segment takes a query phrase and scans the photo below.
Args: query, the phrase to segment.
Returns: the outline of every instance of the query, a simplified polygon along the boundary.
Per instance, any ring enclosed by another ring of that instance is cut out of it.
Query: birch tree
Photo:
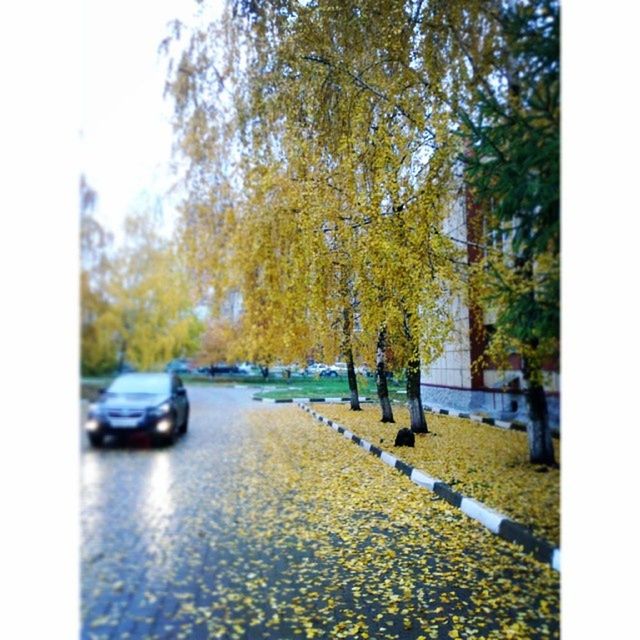
[[[420,399],[420,370],[440,355],[451,330],[450,300],[465,289],[464,260],[442,229],[455,199],[459,196],[454,171],[463,149],[465,131],[477,126],[479,90],[488,94],[518,67],[517,40],[508,34],[502,3],[495,1],[438,2],[429,0],[401,3],[367,0],[357,3],[303,3],[281,0],[268,2],[231,2],[221,23],[203,26],[193,34],[172,78],[171,89],[176,101],[178,139],[190,164],[185,215],[185,234],[195,267],[201,269],[221,298],[230,287],[241,291],[244,307],[242,319],[247,352],[265,361],[301,356],[304,352],[377,354],[377,366],[384,367],[382,342],[392,347],[398,366],[405,368],[412,429],[421,433],[428,430]],[[389,418],[388,394],[379,386],[383,418]],[[545,262],[541,257],[534,268],[540,270]]]

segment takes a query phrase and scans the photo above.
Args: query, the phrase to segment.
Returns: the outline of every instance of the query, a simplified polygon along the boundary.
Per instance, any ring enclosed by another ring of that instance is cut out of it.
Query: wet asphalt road
[[[91,449],[82,433],[81,478],[81,590],[82,638],[177,637],[180,629],[171,622],[181,603],[175,593],[199,592],[203,564],[207,563],[210,550],[207,540],[212,532],[198,529],[199,517],[220,505],[234,500],[231,451],[248,436],[241,415],[250,406],[252,390],[192,385],[188,390],[190,409],[189,431],[172,447],[154,447],[143,437],[120,443],[108,440],[101,449]],[[208,637],[204,628],[189,631],[188,637]]]
[[[259,520],[261,507],[271,507],[260,491],[247,500],[238,471],[238,452],[252,447],[251,428],[245,412],[255,406],[250,397],[255,390],[192,385],[188,390],[191,408],[189,432],[172,447],[155,448],[143,439],[120,444],[108,443],[99,450],[91,449],[82,436],[81,475],[81,638],[89,640],[140,638],[286,638],[301,637],[284,619],[274,626],[259,616],[252,621],[237,601],[219,603],[226,587],[248,594],[265,609],[277,609],[277,602],[261,602],[260,592],[266,600],[268,591],[262,588],[284,576],[293,589],[305,589],[306,549],[301,547],[291,555],[284,543],[280,546],[237,534],[238,523]],[[326,584],[313,585],[322,595],[337,588],[335,572],[328,570]],[[211,612],[224,618],[227,632],[212,624]],[[401,624],[395,637],[418,638],[419,630],[403,633]],[[551,630],[536,637],[556,637],[557,624]],[[261,410],[278,411],[278,406],[260,404]],[[319,637],[332,638],[328,625]],[[434,563],[445,565],[448,560],[434,557]],[[281,508],[288,508],[287,497],[283,495]],[[261,577],[256,579],[253,567],[257,567]],[[367,618],[373,620],[373,610],[366,612]],[[441,638],[449,637],[444,625]],[[322,626],[321,616],[315,621]]]

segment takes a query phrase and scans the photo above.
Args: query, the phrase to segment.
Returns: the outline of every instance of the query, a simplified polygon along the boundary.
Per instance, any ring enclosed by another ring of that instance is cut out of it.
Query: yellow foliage
[[[426,365],[440,355],[452,328],[449,300],[464,286],[455,264],[460,255],[441,229],[456,196],[453,168],[458,148],[453,131],[451,107],[438,94],[439,85],[452,82],[452,71],[428,62],[428,38],[422,37],[430,88],[409,64],[415,42],[404,34],[411,30],[401,5],[370,3],[377,20],[354,21],[347,5],[289,6],[289,19],[267,8],[253,30],[227,17],[194,36],[172,84],[178,118],[178,138],[190,163],[181,229],[191,267],[215,294],[217,308],[231,291],[240,293],[243,303],[238,356],[261,362],[302,360],[311,353],[330,361],[353,350],[355,357],[372,361],[378,334],[384,325],[398,369],[419,354]],[[463,15],[457,6],[446,17],[456,23],[478,17],[475,4]],[[223,80],[211,94],[208,74],[213,66]]]
[[[195,300],[188,274],[175,247],[158,236],[154,229],[153,220],[145,214],[128,217],[126,224],[128,233],[126,244],[113,255],[104,271],[99,291],[83,289],[82,312],[93,316],[91,324],[83,331],[82,358],[85,363],[95,363],[106,351],[110,356],[109,362],[112,367],[120,357],[142,370],[158,368],[174,357],[193,352],[198,344],[201,325],[193,310]],[[99,296],[99,306],[93,301]]]

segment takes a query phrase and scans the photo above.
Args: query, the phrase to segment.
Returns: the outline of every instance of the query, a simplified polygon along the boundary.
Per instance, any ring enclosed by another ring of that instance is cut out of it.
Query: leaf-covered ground
[[[430,434],[416,436],[415,448],[393,446],[399,428],[410,426],[407,408],[394,406],[395,424],[381,424],[378,405],[362,405],[364,411],[352,412],[347,405],[318,404],[313,407],[320,413],[339,422],[358,435],[405,461],[452,486],[456,491],[478,500],[510,517],[521,524],[531,527],[536,534],[559,546],[560,537],[560,470],[530,465],[529,461],[526,433],[505,430],[454,417],[426,414]],[[555,459],[560,462],[560,441],[554,438]]]
[[[247,449],[244,463],[261,468],[264,481],[248,483],[244,497],[249,504],[259,503],[263,506],[246,522],[243,534],[281,551],[288,559],[286,572],[292,580],[283,579],[273,595],[282,605],[281,616],[289,619],[302,635],[338,638],[554,638],[558,632],[558,574],[495,536],[451,506],[410,482],[402,475],[291,406],[269,412],[257,411],[252,414],[254,447]],[[296,559],[295,550],[304,552],[302,559]]]
[[[488,531],[477,523],[293,406],[260,406],[250,409],[250,392],[228,389],[191,388],[192,422],[188,436],[170,449],[115,445],[83,454],[82,640],[225,638],[235,640],[311,638],[416,639],[483,638],[547,639],[559,637],[559,574]]]

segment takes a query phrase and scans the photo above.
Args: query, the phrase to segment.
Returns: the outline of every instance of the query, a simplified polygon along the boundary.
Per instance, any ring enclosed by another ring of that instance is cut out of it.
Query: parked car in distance
[[[236,365],[231,365],[224,363],[218,363],[209,367],[210,374],[211,376],[220,375],[238,375],[241,373],[239,369]]]
[[[336,374],[341,376],[343,375],[347,376],[348,370],[347,363],[345,362],[335,362],[334,364],[330,366],[330,370],[334,371]]]
[[[273,377],[285,377],[286,366],[278,364],[273,365],[269,366],[269,375]]]
[[[359,374],[368,377],[372,377],[373,373],[370,367],[365,363],[357,367],[356,368],[356,372]]]
[[[171,373],[129,373],[117,377],[101,395],[98,401],[90,406],[85,428],[91,446],[98,447],[103,444],[105,437],[112,436],[121,437],[140,432],[147,433],[156,441],[168,444],[174,444],[178,435],[187,433],[189,414],[189,403],[186,390],[178,376]]]
[[[277,363],[278,364],[273,364],[268,367],[269,376],[272,377],[287,378],[295,376],[303,375],[298,364],[294,363],[287,364],[283,364]]]
[[[166,365],[165,370],[167,373],[184,374],[189,374],[193,372],[193,368],[188,360],[184,358],[176,358],[170,362]]]
[[[261,369],[256,365],[251,363],[245,362],[237,365],[238,373],[242,375],[252,375],[257,376],[261,375]]]
[[[285,376],[290,376],[297,377],[303,375],[304,372],[302,367],[297,363],[292,363],[284,365],[284,370]]]
[[[327,368],[320,371],[319,376],[322,377],[338,377],[339,373],[331,368],[327,367]]]
[[[307,366],[306,371],[306,375],[317,375],[321,374],[324,370],[328,369],[328,365],[321,363],[314,363]]]

